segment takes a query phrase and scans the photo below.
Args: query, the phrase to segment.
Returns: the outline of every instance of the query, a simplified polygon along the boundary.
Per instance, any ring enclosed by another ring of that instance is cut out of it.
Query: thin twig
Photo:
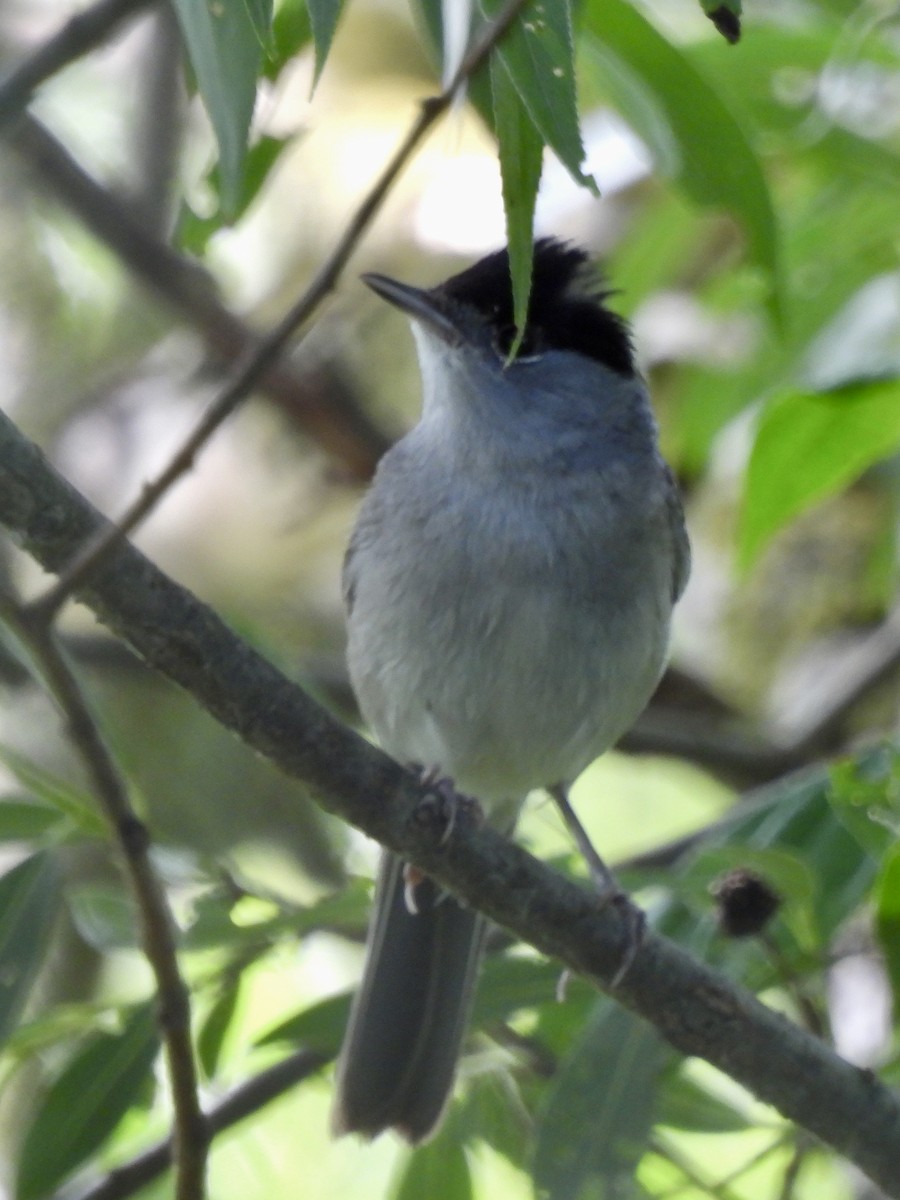
[[[216,1135],[256,1112],[314,1073],[329,1060],[327,1056],[305,1049],[301,1049],[238,1086],[221,1101],[206,1112],[206,1122],[211,1135]],[[172,1147],[170,1140],[163,1140],[150,1147],[125,1164],[112,1170],[106,1177],[78,1194],[75,1200],[124,1200],[156,1179],[171,1165]]]
[[[175,1200],[201,1200],[204,1194],[204,1181],[209,1135],[198,1097],[196,1072],[191,1038],[189,995],[178,966],[174,928],[165,893],[150,860],[150,842],[147,828],[134,812],[126,788],[76,678],[49,627],[41,624],[9,596],[0,592],[0,616],[31,650],[48,689],[65,716],[69,737],[84,762],[99,803],[119,848],[122,866],[136,903],[143,949],[156,981],[159,1025],[167,1059],[174,1109],[173,1137],[176,1167]]]
[[[496,18],[487,25],[442,93],[423,102],[406,136],[349,221],[343,235],[302,296],[268,335],[238,363],[232,378],[161,473],[144,486],[141,493],[118,520],[80,550],[53,586],[33,603],[34,610],[42,612],[44,620],[64,603],[105,555],[144,519],[174,482],[192,466],[195,458],[206,442],[262,378],[296,332],[307,321],[334,286],[361,237],[424,136],[452,102],[460,87],[481,67],[528,0],[508,0]]]
[[[216,279],[200,264],[151,233],[137,215],[115,192],[100,184],[73,157],[63,144],[36,118],[27,113],[2,133],[7,143],[40,182],[44,195],[48,192],[118,257],[133,275],[201,335],[214,363],[230,367],[257,351],[261,339],[218,295]],[[284,359],[269,365],[257,387],[329,454],[352,479],[368,479],[389,442],[345,388],[323,387],[314,371],[301,369]]]
[[[97,4],[71,17],[61,29],[44,43],[0,82],[0,125],[7,121],[25,108],[40,85],[60,70],[100,44],[122,20],[149,6],[155,0],[100,0]]]
[[[824,1038],[828,1037],[827,1019],[804,990],[802,981],[795,972],[791,963],[770,934],[763,930],[758,939],[783,986],[794,1001],[803,1024],[815,1037]]]
[[[812,1147],[808,1139],[798,1136],[791,1159],[786,1167],[781,1189],[778,1200],[792,1200],[799,1175]]]

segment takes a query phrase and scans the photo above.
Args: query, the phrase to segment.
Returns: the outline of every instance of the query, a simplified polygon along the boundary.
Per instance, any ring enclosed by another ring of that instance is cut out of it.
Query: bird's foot
[[[561,785],[549,789],[587,865],[590,877],[596,889],[598,905],[601,911],[613,904],[620,910],[624,932],[624,943],[622,960],[610,983],[613,988],[618,987],[632,965],[643,941],[646,923],[645,915],[619,886],[613,874],[595,848],[569,802],[567,788]],[[557,988],[557,995],[564,994],[567,977],[565,972]]]
[[[411,768],[418,772],[420,781],[428,789],[428,793],[415,808],[413,818],[422,831],[432,831],[439,846],[446,845],[460,819],[466,819],[480,826],[484,819],[481,807],[476,799],[458,792],[450,778],[442,775],[437,767],[424,768],[416,764]]]

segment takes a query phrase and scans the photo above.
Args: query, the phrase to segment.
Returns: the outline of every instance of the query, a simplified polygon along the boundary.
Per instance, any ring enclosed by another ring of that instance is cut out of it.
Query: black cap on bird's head
[[[634,373],[633,353],[627,322],[604,305],[609,292],[599,287],[591,271],[587,254],[582,250],[548,237],[535,243],[532,282],[526,327],[519,354],[529,357],[551,349],[572,351],[592,359],[627,377]],[[362,277],[378,294],[428,327],[450,344],[463,344],[474,325],[489,329],[496,350],[504,357],[516,339],[508,249],[492,253],[433,289],[419,289],[373,273]]]

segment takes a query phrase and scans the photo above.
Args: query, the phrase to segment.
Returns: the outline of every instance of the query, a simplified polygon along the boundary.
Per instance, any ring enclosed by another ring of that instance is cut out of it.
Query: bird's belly
[[[453,603],[405,607],[401,597],[365,619],[366,643],[358,646],[352,623],[348,658],[353,682],[364,714],[385,750],[398,760],[436,767],[487,805],[520,798],[533,788],[571,781],[629,727],[648,700],[664,664],[669,608],[658,587],[645,585],[611,603],[601,597],[566,599],[557,580],[494,588],[489,591],[452,587]]]

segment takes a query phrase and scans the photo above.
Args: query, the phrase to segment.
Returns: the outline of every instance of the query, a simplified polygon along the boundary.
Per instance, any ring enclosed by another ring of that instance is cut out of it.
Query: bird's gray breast
[[[459,471],[421,468],[400,444],[387,457],[366,500],[348,554],[344,585],[350,603],[348,664],[363,713],[386,750],[398,760],[436,766],[485,803],[520,797],[534,787],[572,780],[624,732],[644,706],[662,670],[668,637],[673,568],[664,495],[656,486],[633,487],[634,467],[611,462],[604,471],[578,471],[535,481],[465,478]]]

